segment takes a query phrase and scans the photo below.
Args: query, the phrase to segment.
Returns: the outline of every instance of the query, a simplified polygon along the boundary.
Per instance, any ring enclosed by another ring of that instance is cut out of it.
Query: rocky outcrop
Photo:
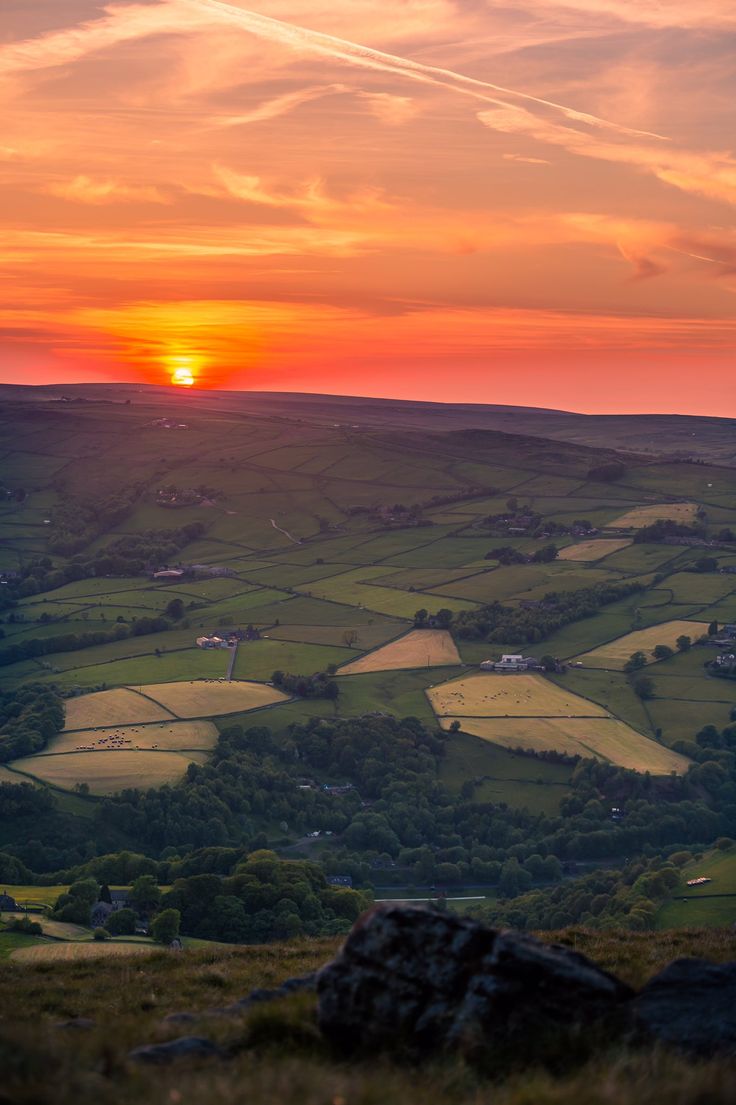
[[[533,1040],[534,1052],[576,1050],[582,1040],[591,1041],[596,1029],[621,1031],[627,1020],[625,1009],[633,991],[584,957],[562,946],[546,945],[527,935],[493,930],[473,921],[428,909],[388,906],[377,907],[356,924],[339,955],[318,974],[319,1024],[326,1038],[342,1052],[405,1048],[408,1052],[426,1054],[457,1048],[465,1053],[505,1054],[528,1051]]]
[[[706,1057],[721,1054],[736,1054],[736,962],[719,965],[699,959],[681,959],[672,962],[640,991],[632,1003],[635,1022],[643,1035],[657,1040],[693,1055]]]

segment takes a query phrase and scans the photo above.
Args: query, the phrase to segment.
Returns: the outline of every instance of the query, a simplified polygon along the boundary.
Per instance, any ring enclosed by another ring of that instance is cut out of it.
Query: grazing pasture
[[[94,727],[162,721],[172,717],[171,713],[160,705],[127,688],[119,688],[66,699],[65,705],[65,731],[74,730],[82,730]]]
[[[639,529],[650,525],[660,520],[670,520],[683,524],[690,524],[695,521],[698,509],[698,504],[693,502],[685,503],[661,503],[634,507],[610,522],[610,527]]]
[[[376,671],[453,665],[462,662],[451,634],[445,630],[414,630],[400,638],[343,666],[337,674],[344,675],[354,675]]]
[[[577,657],[584,664],[593,667],[623,670],[625,664],[633,653],[640,651],[646,655],[648,662],[655,662],[651,651],[660,643],[675,649],[677,637],[684,635],[695,639],[707,631],[708,622],[673,620],[628,633]]]
[[[188,721],[173,721],[167,722],[158,722],[134,726],[116,726],[63,733],[51,739],[45,749],[36,755],[53,755],[91,750],[114,754],[119,751],[160,749],[176,751],[194,749],[206,751],[213,749],[218,739],[218,731],[212,723],[204,720]]]
[[[597,538],[576,543],[559,550],[558,559],[563,561],[590,562],[599,560],[630,545],[632,540],[626,538],[618,539]]]
[[[539,675],[526,673],[506,674],[478,673],[442,684],[426,691],[437,716],[492,717],[606,717],[606,711],[601,707],[559,687]]]
[[[176,717],[185,718],[208,717],[250,710],[287,700],[287,696],[275,688],[261,683],[235,681],[231,682],[204,680],[145,685],[140,688],[141,693],[166,709]]]
[[[189,762],[200,762],[205,753],[200,752],[154,751],[105,751],[77,752],[55,755],[34,755],[14,762],[17,768],[48,784],[65,789],[72,789],[79,784],[87,784],[91,793],[97,795],[113,794],[128,788],[147,789],[177,782],[183,775]]]
[[[681,775],[689,768],[690,761],[638,732],[616,718],[608,717],[471,718],[458,717],[462,731],[507,748],[530,749],[539,752],[552,750],[570,755],[606,760],[628,769],[660,775],[676,772]],[[448,730],[454,719],[445,716],[439,723]]]

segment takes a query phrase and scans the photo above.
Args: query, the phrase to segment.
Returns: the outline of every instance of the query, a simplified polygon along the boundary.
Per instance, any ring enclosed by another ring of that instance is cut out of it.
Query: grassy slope
[[[0,1003],[14,1011],[13,1024],[2,1029],[3,1089],[11,1101],[57,1102],[61,1105],[153,1105],[165,1101],[185,1105],[206,1101],[218,1105],[251,1101],[272,1105],[436,1105],[480,1105],[492,1098],[494,1105],[615,1105],[705,1102],[722,1105],[732,1100],[734,1065],[725,1061],[695,1064],[671,1055],[644,1050],[637,1053],[613,1046],[577,1070],[555,1076],[528,1065],[518,1075],[491,1085],[458,1062],[437,1058],[415,1069],[383,1059],[345,1064],[333,1059],[314,1026],[314,998],[304,994],[251,1012],[246,1017],[204,1021],[185,1027],[160,1025],[165,1014],[181,1010],[202,1010],[232,1001],[257,986],[273,986],[287,977],[315,968],[334,954],[336,941],[323,940],[260,948],[188,950],[181,954],[154,953],[149,960],[8,965],[0,973]],[[637,986],[678,955],[695,955],[721,962],[736,957],[736,935],[716,930],[657,934],[593,933],[577,930],[553,934],[555,938],[585,953]],[[130,1066],[125,1058],[129,1049],[142,1043],[176,1037],[183,1032],[207,1035],[225,1045],[237,1045],[234,1057],[227,1062],[185,1063],[163,1068]],[[52,1025],[75,1016],[91,1017],[97,1024],[90,1032],[59,1032]]]

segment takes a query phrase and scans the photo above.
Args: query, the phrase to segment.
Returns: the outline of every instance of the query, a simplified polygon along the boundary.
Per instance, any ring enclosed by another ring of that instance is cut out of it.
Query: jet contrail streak
[[[446,69],[427,65],[295,25],[225,3],[220,0],[182,0],[187,4],[200,10],[219,12],[223,18],[235,23],[254,34],[295,48],[325,55],[337,60],[383,72],[399,75],[425,83],[447,88],[489,103],[514,106],[489,93],[513,97],[561,112],[569,119],[589,125],[614,131],[623,135],[652,138],[667,141],[665,136],[629,128],[548,100],[474,78]]]

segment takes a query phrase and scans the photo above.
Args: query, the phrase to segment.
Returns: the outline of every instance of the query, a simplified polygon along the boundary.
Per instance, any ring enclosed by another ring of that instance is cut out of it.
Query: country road
[[[302,543],[301,539],[296,538],[286,530],[279,526],[276,522],[274,518],[270,518],[269,520],[273,528],[285,535],[289,539],[296,544],[300,544]]]

